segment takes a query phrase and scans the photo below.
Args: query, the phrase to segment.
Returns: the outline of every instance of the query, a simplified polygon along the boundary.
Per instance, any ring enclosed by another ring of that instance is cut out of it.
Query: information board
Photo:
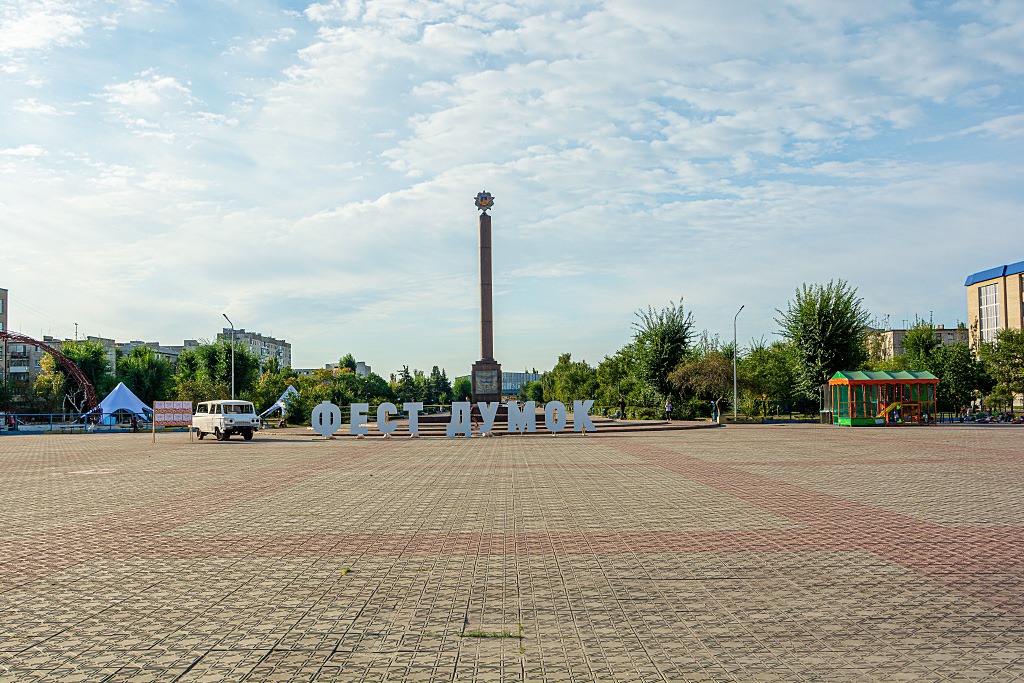
[[[192,423],[192,401],[155,401],[153,405],[154,415],[154,426],[190,426]]]

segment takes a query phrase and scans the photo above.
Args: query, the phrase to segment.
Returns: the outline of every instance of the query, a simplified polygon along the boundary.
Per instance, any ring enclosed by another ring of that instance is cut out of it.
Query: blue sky
[[[506,370],[547,369],[563,351],[596,363],[628,341],[635,310],[682,299],[700,327],[729,339],[738,307],[740,342],[776,333],[775,315],[801,283],[844,278],[857,288],[872,314],[896,327],[920,314],[948,325],[967,319],[963,278],[975,271],[1023,259],[1024,166],[1024,2],[736,2],[388,0],[308,3],[138,0],[0,0],[0,286],[11,290],[10,327],[35,336],[85,334],[171,343],[215,335],[226,312],[237,325],[289,340],[298,367],[318,367],[349,351],[386,375],[404,364],[462,375],[479,355],[475,196],[482,189],[494,193],[496,355]]]

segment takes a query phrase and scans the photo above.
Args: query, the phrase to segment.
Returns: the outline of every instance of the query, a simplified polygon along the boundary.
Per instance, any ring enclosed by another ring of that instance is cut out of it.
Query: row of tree
[[[682,417],[704,416],[731,406],[735,380],[739,398],[738,409],[748,415],[818,412],[822,388],[837,371],[856,369],[883,370],[925,370],[939,377],[938,410],[952,412],[963,410],[980,398],[990,408],[1012,408],[1013,397],[1024,392],[1024,331],[1001,330],[993,343],[976,342],[977,356],[969,343],[966,328],[957,344],[941,344],[932,325],[919,319],[903,341],[905,352],[893,358],[883,357],[878,335],[856,290],[842,279],[823,284],[802,285],[776,317],[781,340],[770,343],[762,339],[751,342],[746,348],[736,349],[707,332],[698,332],[692,314],[685,312],[682,300],[657,311],[650,307],[637,312],[631,342],[593,367],[566,354],[538,381],[523,386],[520,400],[571,400],[583,397],[593,398],[599,409],[611,412],[624,408],[628,418],[661,416],[665,400],[671,400]]]
[[[467,378],[453,386],[444,370],[435,365],[429,374],[406,366],[388,381],[373,372],[363,377],[355,374],[356,362],[351,353],[341,357],[337,370],[316,370],[309,374],[299,374],[289,367],[281,367],[274,357],[263,362],[248,348],[236,344],[233,356],[230,343],[225,340],[204,344],[182,352],[173,366],[150,348],[138,346],[116,360],[115,368],[111,369],[106,349],[95,341],[64,342],[61,352],[74,362],[92,384],[100,399],[119,382],[123,382],[145,404],[167,399],[197,402],[230,396],[233,382],[236,397],[251,401],[261,410],[268,408],[292,385],[300,394],[288,402],[287,419],[291,422],[307,422],[312,408],[325,399],[342,406],[352,402],[419,401],[429,405],[449,403],[455,396],[467,396],[470,390]],[[45,356],[31,393],[20,405],[21,412],[76,412],[82,409],[83,392],[51,356]]]
[[[941,344],[931,324],[919,319],[903,340],[904,354],[887,359],[857,291],[841,279],[822,285],[802,285],[783,309],[777,309],[780,341],[755,340],[740,350],[705,331],[698,332],[692,313],[685,311],[682,300],[659,310],[649,307],[636,313],[631,341],[594,367],[562,353],[554,367],[520,389],[522,401],[594,399],[599,410],[612,411],[625,407],[627,418],[658,417],[669,399],[682,417],[706,416],[731,404],[735,368],[741,409],[745,414],[813,413],[818,410],[822,387],[839,369],[926,370],[939,377],[939,411],[960,411],[983,396],[988,407],[1012,407],[1014,396],[1024,393],[1024,331],[1002,329],[992,343],[976,343],[977,355],[968,342],[968,330],[961,328],[962,338],[954,344]],[[313,407],[325,399],[338,404],[420,401],[428,405],[445,404],[470,396],[469,378],[459,378],[453,385],[444,370],[434,366],[429,373],[406,366],[388,381],[376,374],[357,376],[352,353],[340,358],[338,370],[317,370],[303,376],[271,359],[263,363],[248,348],[236,345],[232,380],[232,349],[228,341],[217,341],[181,353],[174,367],[148,347],[137,347],[110,368],[104,348],[95,342],[65,342],[63,352],[79,366],[101,397],[121,380],[144,402],[172,398],[196,402],[230,395],[233,380],[236,396],[251,401],[261,410],[273,404],[289,385],[299,391],[288,407],[289,422],[306,422]],[[35,412],[74,410],[81,406],[80,392],[48,355],[26,408]]]

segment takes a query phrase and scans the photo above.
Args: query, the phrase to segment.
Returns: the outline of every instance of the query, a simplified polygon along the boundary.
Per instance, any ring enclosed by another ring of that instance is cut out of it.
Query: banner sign
[[[158,425],[163,426],[190,426],[192,423],[192,401],[155,401],[153,405],[154,415],[154,426]]]

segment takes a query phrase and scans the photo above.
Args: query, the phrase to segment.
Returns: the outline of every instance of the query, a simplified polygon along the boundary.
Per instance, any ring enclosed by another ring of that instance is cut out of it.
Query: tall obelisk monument
[[[472,365],[472,399],[474,403],[481,401],[488,402],[501,400],[501,366],[494,359],[492,282],[491,229],[491,218],[487,211],[493,207],[494,197],[485,191],[476,196],[476,206],[481,212],[479,219],[480,263],[481,338],[481,359]]]

